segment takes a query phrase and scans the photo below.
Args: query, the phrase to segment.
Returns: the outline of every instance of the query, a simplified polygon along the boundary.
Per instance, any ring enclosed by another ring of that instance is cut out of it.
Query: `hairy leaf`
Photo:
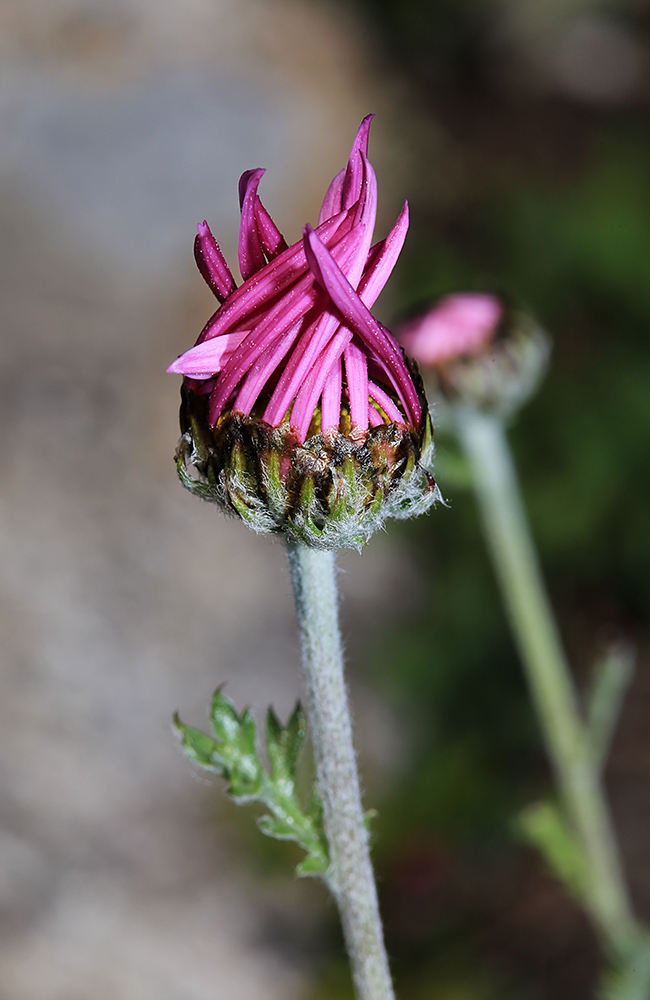
[[[231,701],[217,688],[211,703],[210,719],[214,736],[210,736],[181,722],[177,715],[174,721],[184,751],[191,760],[202,768],[221,775],[229,782],[227,792],[238,804],[260,802],[270,811],[257,821],[262,833],[277,839],[294,841],[304,849],[307,856],[297,868],[298,876],[326,876],[329,864],[327,845],[322,826],[322,808],[316,787],[312,786],[309,805],[304,808],[296,790],[296,767],[305,736],[305,718],[299,703],[284,728],[271,708],[268,713],[266,725],[266,746],[270,769],[266,768],[260,760],[257,745],[256,723],[247,708],[240,715]]]

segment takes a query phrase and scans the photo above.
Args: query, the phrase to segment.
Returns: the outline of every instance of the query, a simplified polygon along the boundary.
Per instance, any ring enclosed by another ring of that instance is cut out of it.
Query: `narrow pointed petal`
[[[279,426],[302,382],[307,376],[311,367],[331,337],[336,333],[340,320],[337,315],[325,312],[318,322],[304,334],[284,369],[264,414],[264,420],[274,426]],[[359,242],[363,238],[362,227],[358,226],[348,234],[332,249],[337,264],[344,269],[354,260]]]
[[[218,386],[211,398],[210,420],[216,422],[223,407],[233,391],[269,345],[284,333],[295,320],[306,315],[321,295],[311,272],[307,271],[269,310],[246,338],[233,353],[224,366]],[[334,249],[335,259],[340,263],[353,258],[362,235],[361,227],[355,228]],[[276,423],[281,423],[288,406],[288,402]],[[265,418],[275,426],[276,420],[270,420],[265,414]],[[334,318],[333,330],[338,324],[338,319]]]
[[[357,205],[357,210],[354,223],[364,223],[367,227],[369,235],[368,246],[369,251],[376,220],[377,206],[377,184],[375,172],[365,155],[360,153],[362,168],[362,177],[361,190]]]
[[[198,231],[194,244],[194,254],[197,265],[202,276],[220,302],[224,301],[237,287],[233,277],[220,249],[206,221],[197,226]]]
[[[338,316],[325,313],[318,318],[303,334],[282,372],[264,413],[263,420],[273,426],[277,426],[281,423],[301,385],[308,376],[319,353],[341,325]]]
[[[362,153],[360,153],[364,174],[361,194],[357,204],[353,232],[359,231],[360,235],[358,250],[348,264],[344,266],[339,265],[352,287],[356,289],[362,277],[366,264],[372,240],[376,216],[377,204],[377,188],[375,174]]]
[[[344,357],[347,383],[350,406],[350,416],[352,426],[364,431],[368,429],[368,370],[366,356],[357,344],[353,341],[345,347]]]
[[[321,354],[298,392],[291,414],[291,426],[296,429],[300,442],[304,441],[319,398],[322,393],[327,378],[333,366],[341,356],[352,335],[346,328],[340,327],[335,336],[331,338],[326,348]]]
[[[241,215],[238,256],[242,278],[246,281],[265,266],[266,262],[263,251],[255,215],[255,206],[258,185],[264,173],[263,168],[245,172],[240,181]]]
[[[342,389],[342,366],[340,356],[333,366],[325,382],[321,399],[321,432],[325,434],[330,431],[338,431],[340,422]]]
[[[301,321],[298,320],[278,338],[271,343],[260,357],[258,362],[250,369],[236,397],[233,409],[245,415],[249,415],[265,385],[296,341],[301,329]]]
[[[349,208],[360,196],[363,177],[363,168],[361,152],[367,157],[369,128],[374,115],[370,114],[363,120],[353,143],[342,186],[342,208]]]
[[[288,293],[239,346],[233,353],[224,367],[215,392],[211,398],[210,422],[215,424],[222,410],[233,391],[269,346],[285,333],[298,320],[303,316],[317,296],[314,288],[310,288],[306,277],[301,285],[302,293]]]
[[[407,417],[414,427],[419,427],[422,411],[415,387],[396,341],[374,318],[340,270],[331,254],[310,226],[305,229],[305,251],[310,266],[318,281],[327,292],[346,323],[381,360],[389,371],[392,381],[405,409]]]
[[[368,405],[368,423],[371,428],[381,426],[386,423],[376,408],[369,402]]]
[[[239,197],[240,211],[242,210],[248,188],[252,178],[261,171],[263,175],[265,171],[264,168],[255,168],[243,172],[238,183],[238,193]]]
[[[246,325],[246,319],[256,312],[269,307],[280,297],[308,270],[303,241],[301,240],[279,255],[257,274],[255,282],[247,282],[238,288],[212,316],[199,335],[198,342],[229,332],[239,325]],[[317,230],[325,245],[334,246],[351,231],[354,208],[324,222]]]
[[[346,171],[344,167],[336,176],[331,183],[327,191],[320,210],[319,217],[319,225],[328,219],[339,213],[342,209],[342,193],[343,183]]]
[[[368,394],[370,399],[374,400],[384,412],[390,422],[399,424],[403,423],[403,416],[394,402],[387,393],[374,383],[371,380],[368,385]]]
[[[344,207],[348,208],[358,200],[361,194],[363,174],[363,169],[360,159],[360,154],[367,156],[368,140],[368,133],[373,114],[365,118],[360,127],[354,141],[347,167],[340,171],[332,181],[324,198],[319,215],[319,224],[341,211]]]
[[[249,331],[239,331],[241,332],[228,334],[200,343],[183,354],[167,368],[167,373],[180,374],[196,379],[210,378],[220,371],[233,352],[245,338]]]
[[[364,273],[357,289],[361,299],[368,308],[372,307],[390,276],[402,249],[408,229],[409,221],[408,203],[406,202],[396,222],[387,237],[371,248]]]
[[[259,198],[258,195],[255,200],[255,216],[259,237],[264,254],[268,260],[273,260],[283,252],[288,249],[288,244]]]

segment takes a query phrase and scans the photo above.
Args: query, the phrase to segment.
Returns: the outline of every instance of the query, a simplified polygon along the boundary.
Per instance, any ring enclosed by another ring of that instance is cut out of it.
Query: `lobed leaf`
[[[298,876],[326,875],[329,865],[327,845],[322,826],[322,808],[316,787],[312,786],[309,807],[303,808],[296,790],[296,768],[305,737],[305,719],[299,702],[285,727],[281,725],[273,709],[269,709],[266,726],[266,743],[269,762],[269,771],[260,761],[257,746],[256,724],[247,708],[240,715],[231,701],[218,688],[212,699],[210,716],[214,738],[175,719],[175,726],[181,737],[182,748],[189,758],[200,767],[221,775],[229,782],[227,793],[239,804],[256,801],[263,804],[270,812],[258,819],[258,826],[265,835],[282,840],[292,840],[301,846],[307,855],[297,869]]]

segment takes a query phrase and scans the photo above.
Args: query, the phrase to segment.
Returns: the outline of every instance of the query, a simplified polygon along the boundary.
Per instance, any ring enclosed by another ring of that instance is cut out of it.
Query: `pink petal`
[[[210,318],[199,335],[198,342],[229,332],[239,324],[246,325],[246,321],[251,315],[263,308],[268,308],[273,301],[286,293],[287,289],[307,271],[307,264],[304,251],[304,242],[301,240],[290,247],[258,272],[254,282],[247,282],[239,287]],[[318,233],[327,245],[333,245],[351,230],[354,210],[344,212],[325,222],[318,228]]]
[[[409,223],[408,203],[406,202],[396,222],[387,237],[371,248],[363,275],[357,289],[361,299],[368,308],[373,305],[386,283],[395,265],[404,244]]]
[[[361,153],[367,157],[369,129],[374,115],[370,114],[364,118],[354,140],[344,177],[342,188],[342,208],[348,208],[360,198],[363,176],[363,166]]]
[[[265,169],[259,168],[244,173],[240,181],[241,216],[238,251],[240,270],[245,282],[266,265],[255,216],[255,205],[258,186]]]
[[[340,356],[331,369],[326,379],[321,398],[321,432],[325,434],[330,431],[338,431],[340,422],[342,387],[342,366]]]
[[[300,442],[304,441],[312,419],[318,399],[321,395],[328,376],[333,366],[340,357],[352,334],[341,326],[337,333],[329,342],[312,368],[306,380],[301,386],[291,413],[291,426],[296,429]]]
[[[260,357],[258,362],[250,369],[236,398],[233,408],[239,412],[249,415],[266,383],[293,345],[301,330],[301,320],[299,319],[280,336],[271,343]]]
[[[255,201],[255,215],[258,232],[263,251],[268,260],[272,260],[288,248],[286,241],[266,209],[265,209],[258,196]]]
[[[335,177],[329,186],[322,204],[319,215],[319,225],[342,210],[342,192],[343,182],[346,171],[344,167]]]
[[[252,177],[260,171],[265,172],[264,168],[255,168],[243,172],[239,179],[238,186],[238,191],[240,207],[240,211],[242,210],[248,188]]]
[[[352,426],[364,431],[368,428],[368,375],[367,358],[357,344],[353,341],[346,346],[344,354],[348,392],[350,403],[350,414]]]
[[[194,244],[194,254],[197,265],[204,279],[218,299],[222,302],[235,290],[237,286],[218,245],[212,234],[206,221],[197,226],[198,232]]]
[[[385,365],[410,421],[414,427],[418,427],[421,417],[421,406],[413,383],[397,343],[392,337],[374,318],[340,270],[331,254],[311,227],[306,227],[304,239],[306,255],[310,266],[319,283],[325,288],[346,323],[377,356]]]
[[[363,229],[363,236],[360,242],[358,251],[348,268],[343,271],[351,285],[356,289],[361,279],[367,260],[375,224],[377,207],[377,185],[374,171],[363,154],[360,153],[363,167],[363,182],[353,229]]]
[[[168,373],[179,374],[198,379],[210,378],[221,370],[223,365],[247,335],[249,331],[242,331],[235,333],[227,334],[199,344],[190,349],[182,355],[167,368]]]
[[[399,410],[389,395],[374,383],[369,381],[368,390],[369,397],[377,403],[385,413],[391,423],[402,424],[404,423],[403,415]]]
[[[375,407],[370,403],[368,403],[368,422],[370,427],[377,427],[383,425],[385,422]]]
[[[375,227],[377,206],[377,184],[375,172],[365,155],[361,151],[359,155],[362,166],[362,174],[360,195],[357,203],[357,209],[355,217],[355,224],[362,222],[368,226],[371,237]]]

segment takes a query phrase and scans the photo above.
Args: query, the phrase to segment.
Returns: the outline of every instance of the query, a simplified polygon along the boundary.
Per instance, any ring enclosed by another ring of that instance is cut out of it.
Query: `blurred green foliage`
[[[358,0],[354,8],[373,28],[379,59],[408,78],[419,103],[448,134],[464,170],[462,192],[447,205],[422,198],[396,279],[403,314],[446,292],[477,288],[504,292],[535,314],[555,339],[551,372],[510,433],[549,590],[581,685],[602,641],[619,634],[645,639],[650,609],[650,137],[646,99],[586,104],[563,92],[509,90],[490,39],[507,5],[477,0]],[[438,479],[449,505],[399,530],[420,570],[423,586],[407,615],[381,623],[370,646],[366,634],[354,646],[355,664],[409,722],[412,758],[380,807],[375,851],[390,951],[402,1000],[524,997],[581,1000],[591,997],[598,963],[594,943],[580,916],[511,831],[518,810],[549,792],[550,778],[457,449],[441,434]],[[639,2],[623,23],[647,49],[648,4]],[[322,985],[318,1000],[347,996],[342,988]],[[601,14],[606,5],[581,3],[581,14]],[[559,17],[568,17],[570,6],[555,5]]]

